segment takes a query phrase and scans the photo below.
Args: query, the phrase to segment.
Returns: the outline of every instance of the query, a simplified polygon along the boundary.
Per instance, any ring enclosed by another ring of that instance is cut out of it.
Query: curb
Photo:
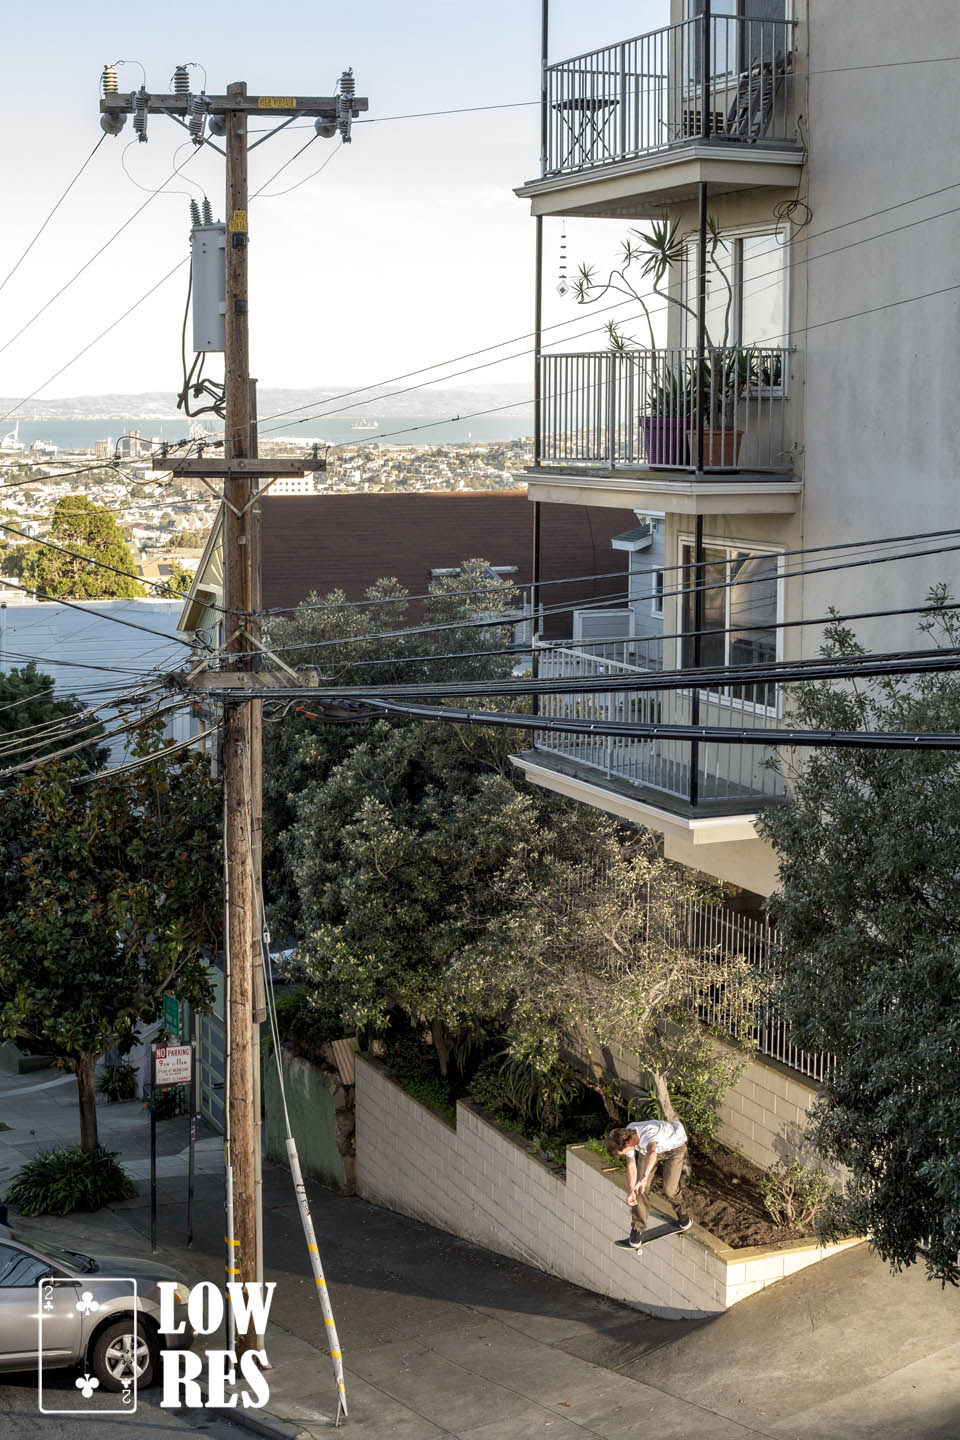
[[[251,1432],[265,1437],[269,1440],[295,1440],[304,1431],[301,1425],[286,1421],[264,1409],[254,1413],[238,1407],[219,1407],[214,1410],[203,1409],[205,1414],[216,1415]],[[205,1408],[208,1400],[208,1392],[201,1387]]]

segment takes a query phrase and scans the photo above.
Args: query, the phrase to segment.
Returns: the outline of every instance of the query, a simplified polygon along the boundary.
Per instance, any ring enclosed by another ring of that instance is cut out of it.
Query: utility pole
[[[257,1280],[256,1176],[253,1057],[253,994],[254,946],[259,943],[253,840],[252,750],[253,710],[263,702],[223,707],[223,777],[225,808],[225,860],[227,895],[226,942],[229,964],[230,1087],[228,1097],[228,1163],[232,1169],[234,1279]],[[232,471],[230,462],[250,459],[249,400],[247,117],[243,110],[226,113],[226,204],[224,381],[225,385],[223,573],[228,635],[226,646],[227,663],[246,670],[259,622],[254,612],[253,566],[257,565],[252,518],[253,483],[249,474]],[[228,85],[227,96],[238,99],[247,95],[245,82]],[[237,1336],[236,1350],[244,1349],[249,1337]]]
[[[352,71],[343,72],[336,95],[323,97],[248,96],[245,82],[230,83],[224,95],[190,94],[188,65],[176,67],[174,94],[148,94],[145,84],[130,94],[120,92],[116,66],[104,67],[100,125],[107,134],[119,135],[129,114],[139,141],[146,141],[149,115],[165,114],[187,129],[195,145],[210,145],[226,158],[224,329],[224,452],[222,460],[160,455],[153,468],[223,483],[224,670],[249,684],[269,683],[270,671],[253,676],[266,654],[260,639],[259,481],[304,474],[324,468],[316,457],[262,461],[256,458],[255,406],[249,370],[248,289],[248,151],[299,117],[314,117],[318,136],[349,142],[352,119],[369,107],[367,99],[355,96]],[[262,1243],[258,1240],[260,1187],[259,1140],[259,1023],[263,1017],[261,988],[254,983],[261,972],[261,908],[258,887],[262,820],[261,785],[262,701],[251,694],[223,705],[224,846],[226,895],[225,950],[227,967],[229,1083],[227,1099],[228,1235],[227,1279],[250,1283],[262,1278]],[[346,1413],[341,1359],[331,1315],[327,1322],[342,1412]],[[248,146],[247,116],[279,119],[275,129]],[[330,1311],[315,1240],[308,1246],[325,1315]],[[302,1214],[307,1206],[294,1151],[291,1162]],[[257,1336],[236,1336],[236,1351],[257,1346]],[[288,682],[298,675],[273,657]],[[313,1237],[308,1215],[304,1222],[309,1242]],[[224,136],[223,151],[211,137]]]

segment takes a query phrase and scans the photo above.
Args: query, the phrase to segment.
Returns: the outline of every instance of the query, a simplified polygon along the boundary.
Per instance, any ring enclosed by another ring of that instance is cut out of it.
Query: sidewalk
[[[343,1428],[359,1440],[597,1440],[639,1440],[654,1431],[660,1440],[823,1440],[867,1440],[955,1440],[960,1433],[960,1305],[955,1295],[928,1284],[917,1270],[893,1278],[863,1245],[781,1283],[714,1321],[660,1321],[365,1202],[308,1185],[318,1238],[344,1353],[349,1417]],[[336,1393],[289,1175],[268,1164],[264,1177],[266,1278],[277,1281],[267,1341],[271,1398],[266,1412],[231,1411],[230,1419],[276,1437],[323,1436],[332,1430]],[[222,1185],[218,1168],[198,1177],[195,1249],[185,1249],[185,1160],[182,1173],[160,1180],[160,1258],[190,1281],[223,1279]],[[137,1198],[96,1214],[28,1222],[91,1248],[148,1254],[149,1193],[144,1183]],[[28,1134],[50,1112],[64,1125],[76,1103],[70,1086],[30,1093],[0,1079],[0,1117],[15,1128],[0,1135],[4,1157],[37,1141]],[[141,1135],[127,1107],[101,1109],[102,1142],[142,1162]],[[161,1124],[164,1141],[173,1167],[184,1139],[180,1121]],[[23,1091],[12,1104],[4,1090]]]

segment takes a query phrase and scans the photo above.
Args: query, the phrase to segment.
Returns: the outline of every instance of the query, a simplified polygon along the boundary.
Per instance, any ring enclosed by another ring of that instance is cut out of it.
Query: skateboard
[[[633,1251],[640,1259],[648,1245],[659,1239],[672,1234],[685,1233],[691,1227],[683,1227],[673,1221],[668,1221],[644,1231],[642,1249],[633,1249],[627,1239],[621,1239],[614,1242],[617,1247]]]

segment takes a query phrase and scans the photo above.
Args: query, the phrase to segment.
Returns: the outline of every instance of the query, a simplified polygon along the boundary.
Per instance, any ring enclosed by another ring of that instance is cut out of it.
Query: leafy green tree
[[[557,826],[553,848],[519,877],[512,868],[493,880],[494,918],[479,939],[459,960],[457,966],[486,986],[509,994],[507,1054],[531,1071],[549,1074],[571,1056],[589,1085],[603,1097],[612,1118],[619,1118],[618,1102],[611,1092],[607,1051],[633,1057],[654,1088],[664,1117],[676,1118],[670,1087],[695,1078],[698,1088],[718,1098],[733,1083],[743,1066],[728,1049],[718,1049],[698,1014],[697,1000],[722,992],[726,1022],[745,1050],[750,1049],[757,1005],[764,996],[760,977],[742,956],[697,947],[689,941],[687,919],[693,906],[720,904],[721,890],[692,870],[664,859],[654,838],[572,806]]]
[[[779,852],[780,886],[770,906],[782,934],[782,997],[797,1044],[833,1056],[813,1114],[811,1136],[822,1155],[849,1169],[850,1181],[827,1215],[825,1234],[846,1230],[870,1235],[877,1250],[896,1270],[922,1258],[931,1277],[954,1281],[960,1247],[960,939],[960,888],[957,884],[957,855],[960,848],[960,761],[952,751],[821,749],[807,754],[793,779],[791,802],[766,810],[762,827]],[[798,725],[849,730],[956,732],[960,726],[960,681],[948,673],[903,679],[798,686],[792,708]],[[862,654],[853,633],[837,622],[827,630],[826,656]],[[955,611],[922,626],[947,647],[960,644]],[[934,604],[948,603],[942,587],[929,597]]]
[[[41,544],[27,545],[18,559],[20,577],[24,584],[51,597],[74,599],[134,598],[144,596],[147,592],[137,579],[135,563],[112,513],[81,495],[72,495],[57,501],[51,518],[50,539],[58,545],[102,563],[94,565]]]
[[[366,592],[367,605],[349,604],[341,591],[311,596],[288,617],[273,617],[266,638],[292,666],[316,666],[321,675],[345,684],[419,682],[441,675],[449,679],[509,676],[517,656],[494,653],[513,643],[513,626],[476,626],[477,619],[515,609],[519,597],[508,583],[494,576],[483,560],[464,561],[459,575],[438,578],[430,586],[430,599],[414,614],[406,592],[394,579],[384,578]],[[320,782],[368,736],[368,726],[321,723],[310,716],[310,704],[291,710],[280,723],[264,726],[264,870],[274,932],[284,935],[300,933],[305,923],[284,837],[304,820],[303,792]],[[432,624],[451,627],[426,634],[400,635],[390,633]],[[434,660],[467,651],[470,658]]]
[[[70,695],[54,699],[54,678],[41,672],[32,661],[25,666],[0,675],[0,737],[7,736],[0,743],[0,769],[33,759],[69,745],[82,738],[89,738],[90,745],[77,753],[84,767],[91,770],[102,764],[106,753],[95,741],[103,732],[103,725],[81,721],[78,717],[85,707],[81,701]]]
[[[49,1048],[78,1079],[82,1150],[92,1153],[98,1145],[94,1081],[95,1062],[116,1044],[136,1039],[137,1028],[160,1015],[163,991],[172,990],[200,1009],[212,1000],[202,949],[216,946],[221,929],[219,811],[214,784],[204,757],[179,753],[113,778],[85,783],[83,764],[73,758],[37,768],[0,795],[0,1032],[7,1038],[25,1038]],[[163,744],[156,724],[146,727],[133,753],[144,758]]]

